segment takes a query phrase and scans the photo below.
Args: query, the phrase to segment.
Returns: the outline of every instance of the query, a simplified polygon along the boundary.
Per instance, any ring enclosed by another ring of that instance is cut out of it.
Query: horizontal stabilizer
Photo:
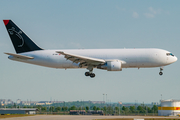
[[[34,57],[27,56],[18,54],[8,53],[3,53],[9,55],[10,55],[16,58],[23,59],[34,59]]]

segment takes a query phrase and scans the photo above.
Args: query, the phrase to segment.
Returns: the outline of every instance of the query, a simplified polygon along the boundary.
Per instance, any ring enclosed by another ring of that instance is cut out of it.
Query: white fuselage
[[[9,56],[9,60],[10,59],[18,61],[37,65],[54,68],[66,68],[64,69],[71,68],[78,68],[80,65],[64,58],[64,54],[63,56],[55,51],[61,51],[78,55],[95,58],[102,59],[106,61],[111,60],[117,59],[122,61],[122,68],[140,68],[155,67],[159,67],[168,65],[176,61],[177,61],[177,57],[173,56],[169,56],[166,54],[171,52],[164,50],[160,49],[156,49],[150,48],[152,49],[75,49],[67,50],[69,49],[59,50],[41,50],[29,52],[22,53],[21,55],[30,56],[30,57],[34,57],[34,59],[27,59],[25,60],[12,57],[14,56]]]

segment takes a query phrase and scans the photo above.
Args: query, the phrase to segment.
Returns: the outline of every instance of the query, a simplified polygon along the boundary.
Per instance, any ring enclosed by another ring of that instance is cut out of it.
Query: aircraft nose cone
[[[170,58],[169,56],[167,60],[168,64],[171,64],[177,61],[178,58],[175,56],[171,56]]]
[[[174,61],[175,63],[178,59],[175,55],[174,57]]]

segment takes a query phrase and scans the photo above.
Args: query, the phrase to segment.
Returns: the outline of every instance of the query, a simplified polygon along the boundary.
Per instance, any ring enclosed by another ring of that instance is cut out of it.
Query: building
[[[0,99],[0,103],[2,106],[5,105],[11,105],[15,103],[10,99],[5,100],[7,99]]]
[[[155,105],[159,105],[159,103],[157,102],[153,102],[150,104]]]
[[[102,115],[104,114],[102,110],[88,110],[88,114],[91,115],[99,115],[97,114]]]
[[[180,115],[180,100],[176,100],[170,99],[172,100],[161,100],[161,107],[158,107],[158,115],[161,116],[175,116]]]
[[[0,115],[9,114],[36,114],[36,110],[37,111],[39,110],[36,108],[0,108]]]
[[[25,101],[21,101],[19,98],[17,101],[18,106],[19,105],[49,105],[59,103],[64,103],[64,101],[30,101],[32,100],[28,101],[29,100]]]
[[[85,115],[86,111],[84,110],[70,110],[69,114],[72,115],[81,115],[79,114],[84,115]]]
[[[105,101],[91,101],[91,103],[96,104],[105,104]]]
[[[21,103],[21,99],[17,99],[16,104],[20,104]]]

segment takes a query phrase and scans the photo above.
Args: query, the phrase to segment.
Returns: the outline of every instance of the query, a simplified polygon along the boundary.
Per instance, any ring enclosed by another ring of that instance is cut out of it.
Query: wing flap
[[[56,52],[61,54],[64,55],[67,60],[71,60],[72,62],[79,63],[80,62],[82,64],[86,64],[97,65],[105,63],[105,60],[101,59],[94,58],[78,55],[73,54],[62,52],[64,51],[56,51]]]
[[[9,55],[10,55],[16,58],[23,59],[34,59],[34,57],[27,56],[18,54],[8,53],[3,53]]]

